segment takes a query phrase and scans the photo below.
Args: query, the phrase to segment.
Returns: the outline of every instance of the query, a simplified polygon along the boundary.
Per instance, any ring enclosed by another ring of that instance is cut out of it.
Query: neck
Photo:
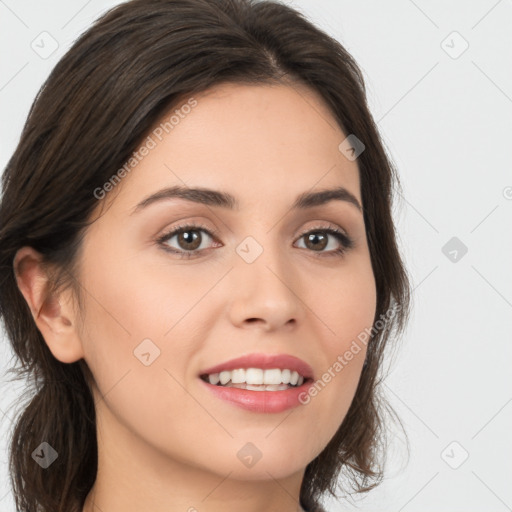
[[[134,512],[144,510],[159,512],[178,510],[189,512],[238,512],[242,510],[246,512],[304,512],[298,501],[304,470],[281,479],[272,477],[271,470],[264,473],[269,476],[251,480],[230,478],[231,472],[221,474],[175,459],[143,441],[134,433],[123,427],[110,416],[107,421],[97,421],[98,457],[98,468],[96,480],[86,499],[82,512]],[[111,414],[103,406],[102,419]]]

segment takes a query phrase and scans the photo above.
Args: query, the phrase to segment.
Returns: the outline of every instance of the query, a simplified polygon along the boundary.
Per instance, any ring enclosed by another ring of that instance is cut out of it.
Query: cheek
[[[311,297],[311,303],[318,305],[315,312],[321,320],[318,324],[323,335],[318,338],[319,348],[323,356],[323,372],[317,376],[315,384],[303,398],[303,403],[314,410],[313,416],[319,420],[312,428],[322,428],[318,432],[318,440],[324,440],[334,434],[342,422],[350,406],[356,391],[365,357],[376,309],[376,291],[374,278],[369,258],[359,260],[358,264],[352,265],[326,280],[323,287],[319,287],[318,283],[310,289],[316,290]]]
[[[189,343],[176,349],[188,319],[187,315],[193,316],[193,307],[206,290],[208,282],[195,281],[188,286],[178,279],[164,278],[165,268],[149,265],[136,255],[126,259],[115,259],[105,251],[100,258],[86,258],[88,266],[81,281],[85,290],[84,328],[82,338],[86,360],[102,393],[106,393],[120,382],[139,382],[144,389],[161,389],[171,379],[165,369],[182,381],[186,367],[185,363],[194,349],[193,344]],[[149,396],[141,400],[152,400]]]
[[[321,339],[324,344],[324,353],[330,357],[332,362],[339,353],[348,349],[351,343],[360,333],[364,333],[367,328],[371,328],[375,316],[376,306],[376,286],[370,260],[368,256],[355,258],[337,272],[331,272],[323,277],[312,276],[308,287],[311,291],[307,299],[314,307],[314,313],[320,320],[319,324],[324,327]]]
[[[86,360],[93,374],[97,389],[103,398],[97,402],[98,415],[119,436],[136,434],[154,444],[163,452],[174,446],[172,439],[186,439],[182,453],[175,447],[177,455],[186,455],[186,446],[192,445],[200,429],[190,428],[191,418],[203,418],[204,411],[183,386],[186,381],[189,362],[200,345],[202,330],[197,312],[201,310],[199,300],[212,285],[207,279],[194,281],[179,279],[179,266],[171,277],[162,266],[148,266],[135,257],[125,261],[121,260],[113,267],[101,262],[93,263],[84,286],[87,290],[85,305],[85,328],[83,337]],[[111,440],[112,444],[122,443],[118,438]]]
[[[180,326],[180,322],[188,315],[193,314],[193,309],[211,286],[211,276],[186,273],[183,266],[175,265],[171,270],[169,264],[165,265],[165,260],[158,258],[149,259],[143,254],[130,253],[130,257],[124,258],[105,252],[98,258],[89,258],[83,281],[84,286],[87,291],[86,303],[87,325],[95,340],[101,340],[100,349],[109,349],[113,351],[133,349],[143,340],[148,338],[154,341],[157,345],[166,343]],[[92,246],[89,254],[94,254]]]

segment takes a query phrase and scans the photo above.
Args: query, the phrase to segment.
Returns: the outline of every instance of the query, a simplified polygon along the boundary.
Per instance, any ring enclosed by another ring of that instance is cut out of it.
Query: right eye
[[[157,241],[165,250],[185,258],[190,258],[207,249],[201,246],[203,241],[203,237],[200,233],[202,232],[215,241],[214,235],[205,226],[190,224],[174,227],[173,228],[158,238]],[[177,248],[169,246],[169,241],[174,238],[176,239]]]

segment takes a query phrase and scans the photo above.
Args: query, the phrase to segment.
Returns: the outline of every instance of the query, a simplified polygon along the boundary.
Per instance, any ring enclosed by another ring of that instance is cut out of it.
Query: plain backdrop
[[[312,21],[340,41],[355,58],[365,74],[371,110],[401,178],[403,196],[398,199],[394,211],[402,251],[413,282],[413,315],[384,387],[408,434],[411,451],[407,461],[403,437],[398,429],[390,447],[387,476],[382,485],[364,497],[338,503],[326,501],[328,511],[431,512],[512,511],[512,356],[512,154],[512,2],[508,0],[452,1],[396,0],[390,1],[288,0],[289,4],[304,12]],[[120,2],[101,0],[46,1],[2,0],[0,6],[0,166],[2,171],[16,146],[28,110],[42,82],[73,41],[104,11]],[[0,512],[14,512],[7,470],[7,440],[12,418],[5,412],[20,393],[3,375],[12,360],[5,336],[1,332],[0,465]],[[46,47],[49,56],[33,49],[45,37]]]

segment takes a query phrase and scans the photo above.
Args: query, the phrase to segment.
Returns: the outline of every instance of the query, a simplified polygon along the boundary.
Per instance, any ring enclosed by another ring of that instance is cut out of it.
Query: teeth
[[[240,369],[236,370],[231,371],[231,381],[233,384],[238,383],[245,383],[246,381],[246,373],[245,369]]]
[[[223,371],[219,373],[220,382],[223,386],[224,385],[231,379],[231,372],[227,371]]]
[[[217,385],[220,381],[220,378],[218,373],[216,373],[208,375],[209,383],[213,385]]]
[[[244,389],[256,391],[274,391],[285,390],[289,388],[289,385],[285,384],[273,385],[253,385],[242,383],[244,384],[233,384],[229,383],[224,387],[235,387],[240,389]]]
[[[250,368],[245,371],[245,382],[248,384],[252,385],[267,384],[267,383],[268,382],[264,382],[264,373],[262,369],[252,368]],[[271,384],[270,381],[268,384]]]
[[[208,382],[213,385],[228,385],[231,387],[239,387],[243,389],[262,390],[268,389],[269,390],[288,389],[288,385],[295,386],[303,385],[304,377],[299,375],[297,371],[292,371],[289,369],[269,369],[249,368],[247,369],[237,369],[230,371],[222,371],[219,373],[208,374]]]
[[[270,385],[274,384],[275,385],[281,384],[282,380],[282,373],[280,369],[268,369],[264,370],[263,378],[263,382],[266,384]]]

